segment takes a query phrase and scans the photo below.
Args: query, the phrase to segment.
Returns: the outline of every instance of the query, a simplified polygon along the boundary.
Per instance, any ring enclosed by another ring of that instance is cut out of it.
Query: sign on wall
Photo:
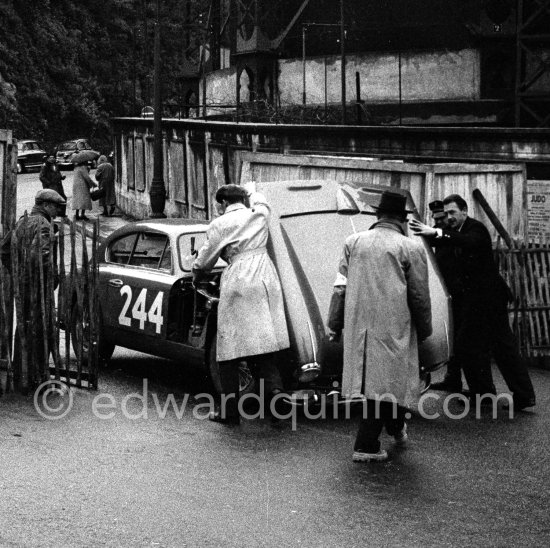
[[[528,222],[528,242],[542,243],[550,240],[550,181],[534,180],[527,180],[527,200]]]

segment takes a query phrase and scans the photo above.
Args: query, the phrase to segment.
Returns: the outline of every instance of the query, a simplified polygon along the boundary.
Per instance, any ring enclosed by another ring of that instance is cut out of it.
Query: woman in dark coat
[[[104,190],[104,195],[100,198],[99,203],[103,208],[103,215],[106,216],[113,215],[115,210],[116,200],[114,183],[115,177],[114,167],[108,161],[106,155],[101,155],[98,160],[98,165],[95,176],[100,188]],[[110,211],[107,210],[109,206]]]
[[[66,178],[61,173],[57,165],[54,154],[50,154],[41,168],[39,176],[43,189],[51,189],[57,192],[62,197],[65,202],[67,201],[62,182]],[[66,205],[64,205],[59,208],[59,217],[66,217]]]

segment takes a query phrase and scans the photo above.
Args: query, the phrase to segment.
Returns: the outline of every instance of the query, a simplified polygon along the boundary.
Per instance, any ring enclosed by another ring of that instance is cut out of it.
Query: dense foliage
[[[152,104],[153,82],[153,41],[155,6],[154,0],[0,0],[0,128],[12,129],[16,138],[32,138],[40,140],[48,147],[64,139],[78,137],[89,137],[97,148],[106,150],[110,147],[109,117],[138,115],[144,105]],[[181,50],[181,25],[178,32],[170,32],[182,22],[181,0],[162,0],[164,94],[168,97],[177,95],[178,71],[178,54]]]

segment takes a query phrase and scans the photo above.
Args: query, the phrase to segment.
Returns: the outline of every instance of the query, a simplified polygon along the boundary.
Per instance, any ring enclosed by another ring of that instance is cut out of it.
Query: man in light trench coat
[[[428,280],[427,258],[421,243],[406,236],[404,226],[407,216],[405,196],[391,191],[385,191],[377,208],[377,222],[368,230],[349,236],[345,241],[335,288],[341,294],[345,290],[345,307],[331,305],[328,325],[331,338],[337,338],[344,327],[344,359],[342,392],[345,397],[365,396],[367,401],[354,446],[353,460],[357,462],[387,460],[389,454],[380,448],[379,437],[384,426],[398,445],[406,445],[407,437],[403,406],[411,405],[419,395],[418,344],[432,333],[431,308]]]
[[[224,390],[222,400],[228,403],[209,415],[211,420],[228,424],[238,424],[240,419],[237,402],[239,391],[238,363],[245,358],[258,378],[264,379],[265,403],[269,411],[281,412],[284,406],[282,381],[275,360],[275,352],[288,348],[289,342],[281,285],[275,268],[267,253],[269,207],[263,195],[254,192],[250,196],[250,209],[244,205],[248,192],[238,185],[224,185],[216,192],[216,200],[220,205],[221,216],[213,220],[208,228],[206,241],[193,264],[193,275],[195,280],[200,279],[202,273],[210,271],[221,256],[228,264],[221,277],[218,317],[217,352],[221,383]],[[273,403],[282,402],[272,410],[270,404],[275,397]]]

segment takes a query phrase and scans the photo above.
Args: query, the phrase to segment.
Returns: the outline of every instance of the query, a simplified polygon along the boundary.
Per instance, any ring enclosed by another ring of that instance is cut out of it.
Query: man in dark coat
[[[47,364],[50,351],[55,343],[53,332],[54,327],[51,321],[51,310],[42,308],[50,303],[54,306],[53,291],[57,284],[52,266],[55,265],[56,241],[55,233],[57,229],[52,220],[58,215],[59,207],[66,203],[60,194],[51,189],[42,189],[35,195],[35,203],[30,214],[19,219],[14,229],[12,238],[15,238],[17,258],[15,262],[17,269],[15,281],[20,309],[17,313],[17,324],[15,336],[14,361],[19,362],[25,356],[27,362],[30,366],[28,370],[29,379],[16,379],[17,383],[22,381],[25,386],[27,381],[30,386],[41,383],[47,375]],[[49,257],[53,249],[54,257]],[[43,317],[46,322],[45,327]]]
[[[510,292],[505,282],[499,274],[493,255],[491,237],[486,227],[480,222],[468,216],[467,204],[461,196],[454,194],[443,199],[448,228],[432,228],[413,219],[410,223],[411,229],[418,235],[426,236],[437,250],[445,250],[445,266],[443,274],[453,301],[453,313],[455,333],[455,364],[464,370],[472,398],[495,391],[490,371],[490,357],[491,351],[503,377],[513,395],[514,407],[518,410],[535,405],[535,393],[527,370],[519,355],[516,340],[510,328],[507,309]],[[453,391],[461,389],[460,370],[456,379],[456,371],[450,368],[455,377],[448,377],[439,388]]]
[[[57,165],[55,155],[50,154],[41,168],[39,176],[43,189],[51,189],[57,192],[66,203],[67,199],[65,194],[62,182],[66,177],[62,175]],[[66,204],[59,204],[59,208],[58,213],[61,218],[66,216]]]

